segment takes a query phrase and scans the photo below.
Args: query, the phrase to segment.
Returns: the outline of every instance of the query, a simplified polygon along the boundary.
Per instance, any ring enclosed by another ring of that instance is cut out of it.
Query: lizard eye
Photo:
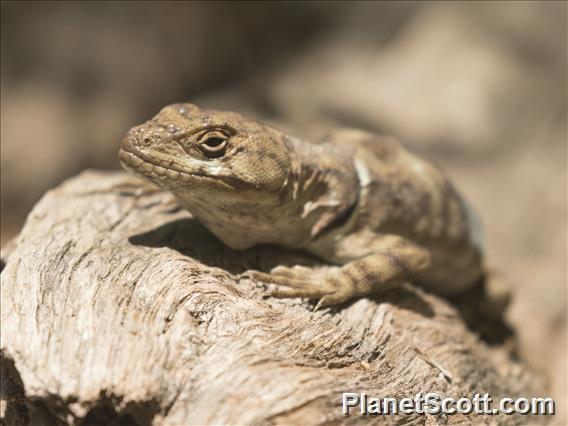
[[[207,157],[212,158],[217,158],[223,156],[225,152],[228,142],[228,135],[220,131],[217,130],[205,133],[199,140],[199,148]]]

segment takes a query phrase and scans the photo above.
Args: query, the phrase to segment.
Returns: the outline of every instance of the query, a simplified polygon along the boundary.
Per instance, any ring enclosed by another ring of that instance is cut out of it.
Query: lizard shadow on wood
[[[291,267],[295,265],[312,266],[322,265],[321,261],[306,253],[288,250],[276,246],[268,245],[257,246],[246,250],[234,250],[226,246],[220,241],[198,221],[192,218],[171,221],[147,232],[131,236],[129,240],[130,244],[151,247],[167,247],[196,260],[208,266],[221,268],[234,275],[238,275],[252,269],[267,272],[279,265]],[[404,309],[413,311],[425,317],[430,318],[434,316],[434,312],[427,301],[416,292],[404,287],[382,292],[370,298],[378,303],[389,303]],[[329,309],[334,313],[357,301],[353,300]]]

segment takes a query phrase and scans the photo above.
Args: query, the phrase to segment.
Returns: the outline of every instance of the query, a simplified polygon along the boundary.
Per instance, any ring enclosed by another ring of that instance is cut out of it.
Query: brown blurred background
[[[398,3],[221,3],[107,3],[1,3],[1,217],[2,245],[18,233],[28,212],[45,191],[85,168],[119,169],[116,153],[122,136],[132,126],[146,120],[168,103],[186,101],[220,109],[233,109],[272,123],[300,136],[316,138],[335,126],[352,126],[394,134],[411,147],[442,165],[476,208],[485,224],[489,262],[515,286],[515,300],[507,318],[519,334],[520,355],[550,379],[550,394],[561,404],[566,403],[567,165],[567,45],[566,2]]]

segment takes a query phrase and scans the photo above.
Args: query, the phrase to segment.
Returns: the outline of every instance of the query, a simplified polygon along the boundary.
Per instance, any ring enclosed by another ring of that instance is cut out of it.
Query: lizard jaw
[[[191,180],[191,175],[171,168],[167,168],[152,162],[143,157],[143,155],[121,148],[119,149],[119,158],[122,166],[128,171],[143,179],[159,185],[168,187],[179,186],[180,182],[185,182],[189,183]]]
[[[181,170],[173,165],[166,166],[150,159],[142,153],[127,149],[124,146],[119,149],[119,158],[122,166],[128,171],[145,180],[168,189],[175,189],[195,186],[204,181],[211,182],[227,189],[236,190],[235,186],[230,184],[232,182],[227,182],[220,178],[211,177],[203,174],[191,173]]]

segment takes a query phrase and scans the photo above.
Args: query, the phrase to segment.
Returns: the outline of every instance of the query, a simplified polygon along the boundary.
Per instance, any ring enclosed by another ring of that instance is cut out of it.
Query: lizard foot
[[[308,298],[319,299],[317,304],[315,310],[325,307],[340,304],[356,296],[355,290],[348,280],[345,280],[339,267],[329,267],[317,270],[302,266],[297,266],[290,268],[282,266],[278,266],[269,273],[254,271],[247,272],[248,276],[255,280],[276,285],[280,287],[274,290],[267,291],[266,295],[270,297],[281,298],[289,298],[304,297]]]

